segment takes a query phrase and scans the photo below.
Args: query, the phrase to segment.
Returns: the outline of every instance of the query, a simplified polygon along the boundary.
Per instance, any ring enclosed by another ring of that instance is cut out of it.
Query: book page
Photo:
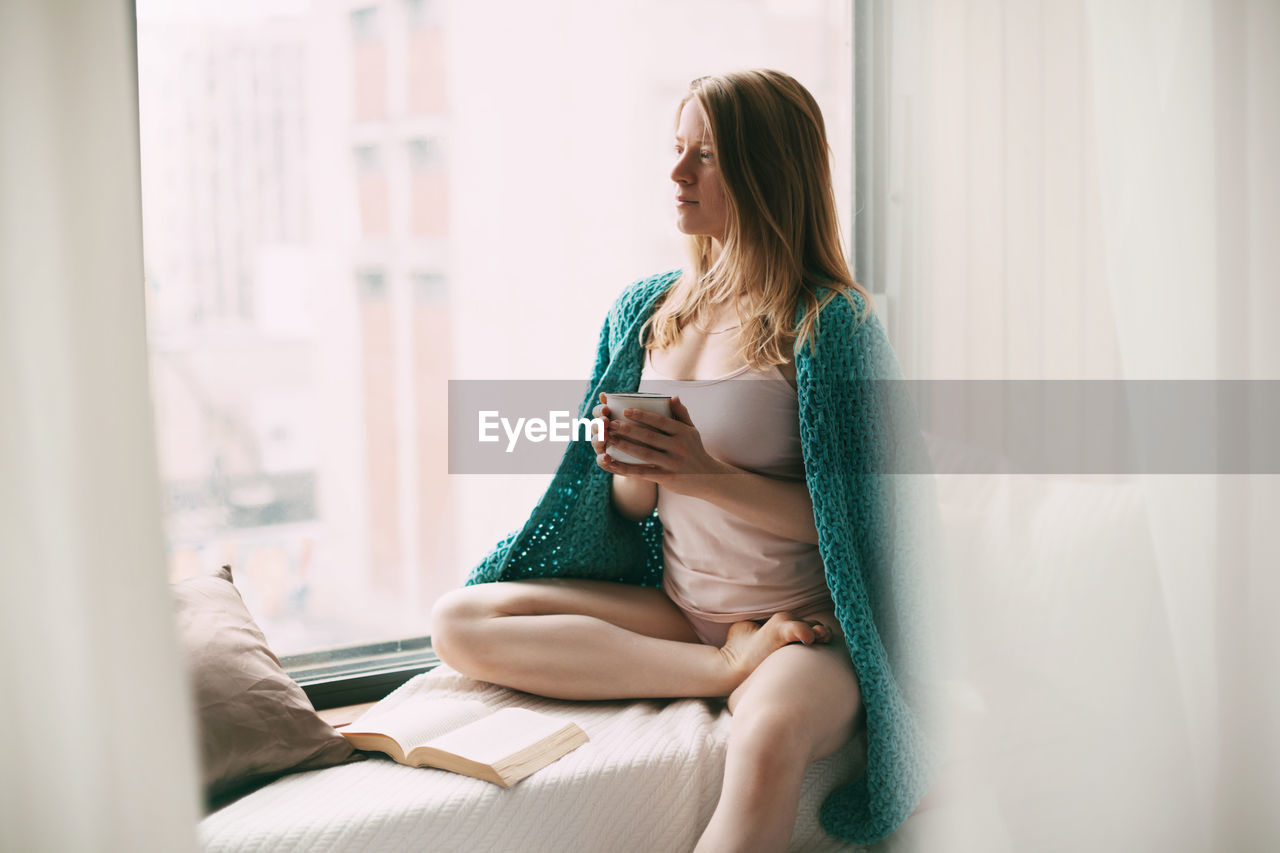
[[[433,699],[421,694],[407,699],[391,709],[372,708],[364,715],[340,731],[344,734],[373,732],[387,734],[400,743],[406,754],[413,749],[458,728],[489,716],[494,712],[481,702],[474,700],[452,699]]]
[[[426,745],[486,765],[491,765],[548,737],[568,725],[569,721],[520,708],[508,707],[475,722],[440,736]]]

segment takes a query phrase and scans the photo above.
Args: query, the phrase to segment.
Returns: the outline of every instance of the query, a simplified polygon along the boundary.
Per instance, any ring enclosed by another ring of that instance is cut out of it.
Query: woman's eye
[[[713,152],[707,151],[703,151],[699,153],[703,160],[711,160],[713,157]]]

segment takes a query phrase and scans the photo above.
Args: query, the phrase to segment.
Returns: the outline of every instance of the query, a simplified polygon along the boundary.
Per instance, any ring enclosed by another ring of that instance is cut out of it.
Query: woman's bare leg
[[[830,645],[788,646],[772,653],[735,692],[729,702],[733,714],[723,785],[718,805],[697,847],[698,853],[785,850],[793,832],[803,780],[808,765],[835,752],[852,737],[861,704],[860,691],[844,642],[836,641]]]
[[[813,643],[818,637],[811,625],[778,613],[762,627],[748,622],[735,626],[724,648],[703,645],[681,612],[661,590],[601,581],[543,579],[476,585],[453,591],[442,598],[433,612],[433,647],[443,661],[459,671],[478,679],[553,698],[585,700],[601,699],[728,696],[771,653],[789,643]]]

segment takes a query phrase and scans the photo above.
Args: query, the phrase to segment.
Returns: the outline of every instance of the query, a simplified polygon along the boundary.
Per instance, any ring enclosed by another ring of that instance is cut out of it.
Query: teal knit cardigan
[[[900,378],[899,368],[878,319],[855,308],[842,296],[822,308],[815,345],[796,348],[795,359],[801,445],[826,576],[859,682],[866,714],[868,749],[866,769],[860,778],[833,791],[821,808],[821,823],[830,834],[858,843],[871,843],[890,834],[913,811],[926,789],[934,764],[926,720],[925,659],[915,581],[928,545],[912,519],[909,479],[885,473],[887,455],[919,439],[918,432],[901,428],[875,391],[877,380]],[[522,528],[505,538],[468,578],[468,584],[542,577],[589,578],[658,586],[663,572],[662,527],[656,513],[637,523],[625,519],[612,508],[610,474],[598,467],[588,440],[569,444],[551,484]],[[654,309],[656,299],[680,276],[677,270],[633,283],[615,302],[602,329],[590,385],[580,411],[590,413],[602,391],[633,391],[639,386],[644,354],[638,330]]]

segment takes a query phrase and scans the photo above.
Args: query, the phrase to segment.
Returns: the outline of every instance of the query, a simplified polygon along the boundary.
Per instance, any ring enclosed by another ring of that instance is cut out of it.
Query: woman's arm
[[[657,504],[657,485],[651,482],[616,474],[612,477],[612,499],[614,507],[624,518],[633,521],[640,521],[652,513]]]

